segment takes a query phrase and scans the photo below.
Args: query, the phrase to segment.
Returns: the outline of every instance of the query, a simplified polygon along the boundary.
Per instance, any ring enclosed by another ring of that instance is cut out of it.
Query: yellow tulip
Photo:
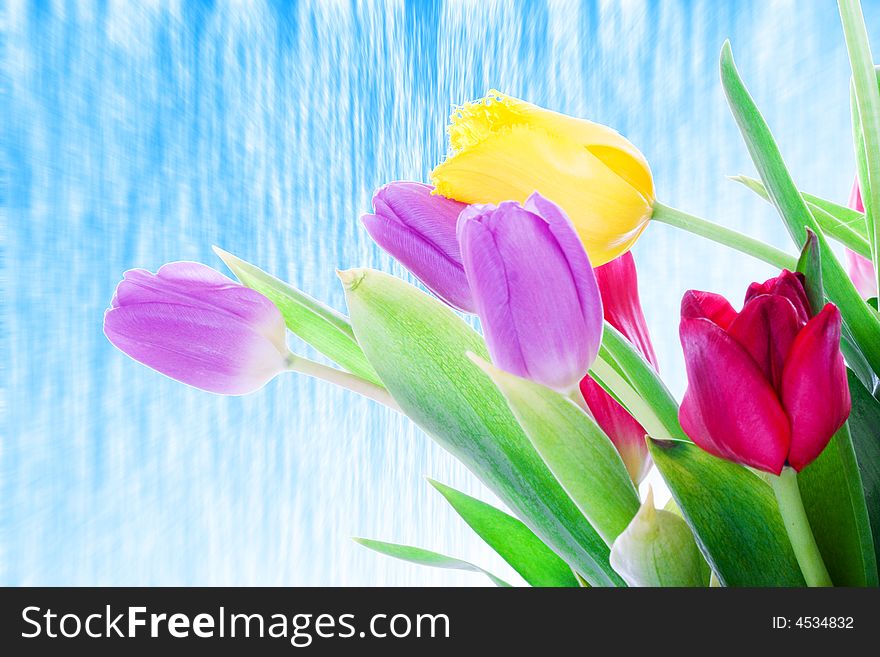
[[[466,203],[498,203],[505,200],[524,201],[535,191],[562,207],[575,225],[593,266],[603,265],[629,249],[647,225],[652,213],[654,190],[650,169],[643,155],[617,132],[603,125],[553,112],[492,90],[483,99],[458,107],[453,114],[448,131],[450,138],[450,156],[433,170],[431,178],[437,194]]]

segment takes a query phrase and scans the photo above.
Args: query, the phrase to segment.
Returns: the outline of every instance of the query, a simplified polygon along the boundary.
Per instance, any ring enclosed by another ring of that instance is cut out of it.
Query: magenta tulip
[[[438,297],[453,307],[466,312],[474,312],[474,304],[463,267],[456,231],[457,219],[465,204],[432,194],[433,186],[412,182],[394,182],[381,187],[373,197],[374,214],[364,215],[361,220],[374,241],[404,266]]]
[[[571,222],[559,207],[535,193],[522,205],[511,200],[497,205],[472,205],[463,210],[458,221],[458,233],[464,267],[492,359],[496,365],[510,372],[566,393],[572,392],[586,373],[597,355],[602,333],[602,305],[595,276],[586,253]]]
[[[594,270],[602,299],[605,320],[624,335],[657,370],[657,361],[648,332],[638,293],[638,284],[636,268],[631,251]],[[595,381],[588,375],[581,380],[580,389],[591,414],[616,447],[634,482],[639,483],[650,469],[651,463],[645,439],[646,431],[629,413]]]
[[[846,253],[849,269],[849,274],[856,288],[864,299],[878,296],[877,282],[873,265],[871,261],[863,256],[847,248]],[[849,202],[849,207],[860,212],[865,211],[857,179],[853,186]]]
[[[683,429],[700,447],[717,456],[778,475],[786,464],[799,471],[816,459],[850,414],[850,399],[845,366],[840,349],[841,316],[835,305],[829,303],[813,317],[804,291],[802,275],[784,271],[780,276],[750,287],[742,311],[738,314],[721,296],[689,290],[683,298],[680,331],[689,384],[678,416]]]
[[[104,332],[110,342],[132,358],[174,379],[207,391],[224,394],[246,394],[259,388],[286,368],[288,352],[285,340],[285,324],[277,307],[260,293],[240,285],[207,266],[192,262],[174,262],[161,267],[155,275],[141,268],[128,271],[117,288],[104,320]]]

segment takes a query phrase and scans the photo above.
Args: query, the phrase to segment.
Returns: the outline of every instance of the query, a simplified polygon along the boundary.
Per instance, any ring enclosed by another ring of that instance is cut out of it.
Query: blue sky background
[[[0,585],[478,584],[482,576],[414,567],[375,555],[348,540],[355,535],[421,545],[471,560],[518,581],[424,482],[425,475],[493,501],[470,475],[408,422],[352,394],[294,375],[283,376],[250,398],[219,398],[170,381],[116,352],[101,334],[102,314],[123,271],[183,258],[223,267],[209,249],[216,243],[343,310],[345,302],[333,268],[366,265],[407,276],[371,243],[358,221],[376,187],[392,179],[424,179],[446,151],[444,126],[451,107],[494,87],[545,106],[614,126],[641,148],[653,167],[659,199],[790,249],[785,231],[770,207],[724,176],[754,172],[719,88],[716,60],[723,40],[730,37],[740,70],[768,120],[799,186],[830,199],[846,200],[854,172],[848,101],[849,70],[835,2],[386,2],[61,2],[7,1],[0,10],[5,49],[0,128],[4,171],[3,266],[4,428],[0,442]],[[664,376],[676,395],[685,389],[676,323],[679,298],[688,287],[722,292],[738,304],[748,283],[774,274],[768,266],[667,227],[653,224],[636,246],[643,301]],[[880,1],[863,3],[875,50],[880,52]]]

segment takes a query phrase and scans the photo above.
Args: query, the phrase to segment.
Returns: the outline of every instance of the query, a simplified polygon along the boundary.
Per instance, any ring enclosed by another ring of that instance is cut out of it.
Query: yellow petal
[[[438,194],[467,203],[498,203],[505,200],[524,201],[535,190],[562,207],[574,224],[594,266],[598,266],[618,256],[631,246],[645,227],[651,214],[652,202],[581,143],[567,137],[549,133],[533,124],[511,122],[505,125],[495,122],[489,130],[488,114],[482,113],[480,121],[468,123],[471,128],[469,135],[458,134],[457,143],[467,145],[434,169],[431,178]],[[504,112],[494,112],[493,118],[502,117]]]

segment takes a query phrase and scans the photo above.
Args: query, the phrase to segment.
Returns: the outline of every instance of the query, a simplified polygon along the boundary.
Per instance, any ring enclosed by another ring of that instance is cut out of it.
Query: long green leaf
[[[735,66],[729,43],[725,41],[720,62],[722,82],[729,104],[757,170],[792,239],[800,249],[806,240],[806,227],[815,231],[819,238],[826,294],[839,308],[858,346],[875,372],[880,372],[880,317],[862,299],[840,263],[836,258],[790,176],[778,148],[766,123],[744,85]]]
[[[861,481],[873,536],[874,553],[876,562],[880,565],[880,403],[861,383],[856,375],[849,372],[849,383],[852,402],[852,408],[848,422],[853,446],[859,468]]]
[[[491,378],[505,397],[511,409],[544,462],[568,494],[609,546],[628,525],[639,508],[638,495],[621,457],[608,437],[593,419],[566,397],[541,385],[506,372],[475,356],[475,361]]]
[[[482,501],[435,481],[429,479],[429,483],[438,490],[471,528],[533,587],[579,587],[578,583],[571,568],[548,547],[522,522],[506,513]]]
[[[836,434],[819,457],[799,474],[798,482],[810,525],[826,566],[833,582],[840,586],[877,586],[877,567],[870,524],[859,470],[848,426],[844,425]],[[798,271],[804,274],[808,299],[813,313],[817,313],[825,304],[821,268],[821,257],[817,236],[808,229],[808,237],[798,264]]]
[[[390,393],[409,417],[476,474],[527,526],[593,586],[625,585],[608,563],[609,548],[557,482],[517,422],[497,388],[465,354],[470,351],[485,359],[489,356],[482,338],[448,307],[401,280],[374,270],[363,269],[340,272],[356,337]]]
[[[865,218],[863,214],[839,204],[808,194],[800,192],[812,215],[823,232],[857,253],[867,258],[871,258],[871,250]],[[758,180],[745,176],[734,176],[730,179],[743,184],[770,203],[770,199],[763,184]]]
[[[854,100],[853,109],[859,176],[865,209],[866,222],[872,245],[875,265],[880,265],[878,250],[880,246],[880,220],[877,215],[880,210],[880,93],[866,27],[859,0],[837,0],[844,30],[845,39],[853,73],[852,84]]]
[[[289,330],[347,370],[377,385],[383,384],[358,344],[348,318],[342,314],[247,262],[215,246],[215,252],[236,276],[242,284],[261,293],[272,301],[279,309]]]
[[[498,587],[511,587],[508,583],[484,569],[465,561],[421,548],[397,544],[362,538],[353,538],[354,541],[372,550],[388,556],[420,565],[442,568],[475,572],[484,574]]]
[[[692,443],[681,441],[657,441],[649,439],[649,448],[655,463],[664,478],[686,521],[693,531],[702,553],[723,585],[761,587],[806,586],[784,527],[773,493],[767,484],[742,466],[719,459],[705,452]]]

